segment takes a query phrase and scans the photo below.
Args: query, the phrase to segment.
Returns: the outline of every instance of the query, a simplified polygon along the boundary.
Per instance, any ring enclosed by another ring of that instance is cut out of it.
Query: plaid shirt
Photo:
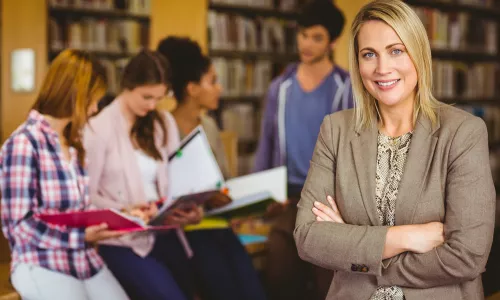
[[[20,263],[35,265],[83,279],[89,278],[96,274],[105,264],[94,249],[84,241],[85,235],[83,228],[67,228],[46,223],[36,218],[36,214],[76,211],[84,210],[90,205],[88,179],[85,169],[78,163],[76,149],[70,148],[71,162],[64,160],[58,136],[41,114],[33,110],[25,123],[20,126],[3,145],[0,152],[0,178],[2,231],[8,240],[12,253],[11,272]]]

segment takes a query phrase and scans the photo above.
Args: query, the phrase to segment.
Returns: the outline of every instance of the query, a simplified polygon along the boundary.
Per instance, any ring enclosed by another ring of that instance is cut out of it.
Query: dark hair
[[[164,84],[167,88],[170,88],[170,80],[169,65],[163,56],[157,52],[146,50],[142,50],[129,61],[124,70],[121,85],[122,89],[132,90],[138,87],[148,85]],[[163,141],[163,145],[166,145],[167,137],[167,130],[164,119],[156,109],[142,117],[138,117],[132,127],[130,134],[135,140],[140,148],[148,155],[157,160],[163,159],[161,153],[157,148],[155,142],[155,125],[158,124],[162,131]]]
[[[210,58],[203,54],[198,43],[186,37],[181,37],[169,36],[158,43],[157,51],[166,57],[170,64],[172,72],[172,88],[175,97],[178,102],[182,102],[186,96],[186,87],[191,82],[199,82],[204,74],[207,73],[212,63],[211,62]]]
[[[105,69],[89,53],[80,50],[68,49],[61,52],[52,62],[45,77],[36,100],[31,108],[42,114],[48,115],[57,118],[69,118],[70,122],[64,129],[63,134],[68,145],[76,149],[78,154],[78,162],[84,167],[85,151],[82,142],[81,132],[88,120],[88,111],[90,106],[104,95],[107,89]]]
[[[323,26],[329,32],[330,41],[336,40],[340,35],[344,27],[345,19],[343,14],[335,5],[332,0],[313,0],[309,2],[302,8],[298,18],[298,25],[303,28],[311,27],[317,25]]]

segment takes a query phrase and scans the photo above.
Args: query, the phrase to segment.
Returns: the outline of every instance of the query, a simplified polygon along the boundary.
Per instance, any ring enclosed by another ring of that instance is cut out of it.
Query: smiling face
[[[366,89],[378,102],[380,107],[393,107],[411,104],[415,101],[416,88],[418,79],[416,69],[409,55],[405,46],[392,27],[381,21],[372,20],[365,23],[361,26],[357,39],[358,47],[358,61],[360,74],[363,84]]]

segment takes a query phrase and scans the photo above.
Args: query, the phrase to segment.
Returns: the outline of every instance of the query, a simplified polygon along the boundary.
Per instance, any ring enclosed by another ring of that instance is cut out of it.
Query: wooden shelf
[[[123,52],[115,52],[101,51],[97,51],[89,50],[88,52],[90,53],[97,58],[104,59],[108,59],[112,60],[123,59],[131,58],[134,54]],[[49,60],[51,61],[63,50],[50,50],[49,55]]]
[[[150,17],[145,15],[139,15],[130,13],[126,11],[116,9],[112,10],[105,10],[89,9],[77,8],[55,7],[49,7],[49,14],[54,17],[64,18],[68,18],[77,19],[85,17],[92,17],[102,19],[102,18],[109,19],[121,19],[134,20],[140,22],[150,22]]]
[[[214,10],[221,12],[237,14],[245,16],[252,18],[259,17],[272,17],[286,19],[296,19],[299,13],[293,12],[282,11],[275,9],[271,9],[255,7],[247,6],[238,6],[222,4],[209,4],[209,9]]]
[[[476,62],[500,62],[500,55],[491,54],[478,51],[454,50],[432,49],[432,57],[436,59],[451,60],[458,61],[471,62],[475,63]]]
[[[406,3],[415,6],[421,6],[438,9],[439,10],[449,12],[464,12],[482,17],[483,18],[488,18],[496,20],[500,20],[500,8],[496,7],[489,7],[476,5],[462,4],[458,3],[455,1],[448,1],[448,2],[432,0],[406,0]]]
[[[444,98],[440,99],[438,98],[439,101],[449,104],[464,105],[468,105],[475,106],[473,105],[482,106],[500,106],[500,98],[476,98],[478,99],[459,97],[455,97],[451,99],[448,99]]]
[[[254,60],[258,59],[267,60],[272,60],[273,62],[286,63],[299,60],[298,54],[294,53],[280,53],[274,52],[252,51],[225,50],[210,50],[208,54],[212,57],[220,57],[238,59],[245,59]]]

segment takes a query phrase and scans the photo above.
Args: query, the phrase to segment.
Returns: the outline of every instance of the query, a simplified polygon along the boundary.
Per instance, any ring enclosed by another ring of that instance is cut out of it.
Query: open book
[[[129,233],[151,231],[166,231],[177,228],[178,226],[169,225],[155,226],[147,225],[140,219],[122,213],[114,209],[100,209],[94,210],[72,212],[63,212],[52,214],[37,214],[36,217],[50,224],[78,228],[83,228],[104,223],[108,224],[108,229],[111,230],[123,231]]]
[[[208,195],[224,191],[233,201],[229,204],[221,208],[211,210],[206,213],[207,216],[220,215],[230,217],[236,214],[241,215],[253,214],[263,210],[273,201],[285,202],[287,198],[287,176],[286,167],[280,167],[232,179],[225,181],[202,127],[198,125],[182,142],[179,148],[169,157],[170,187],[170,192],[173,199],[182,199],[186,201],[199,193],[204,193]]]
[[[220,208],[211,210],[206,213],[207,216],[220,215],[228,217],[238,217],[263,214],[270,203],[274,201],[281,202],[285,202],[287,198],[287,168],[284,166],[268,170],[230,179],[225,182],[228,192],[229,197],[233,200],[230,204]]]

